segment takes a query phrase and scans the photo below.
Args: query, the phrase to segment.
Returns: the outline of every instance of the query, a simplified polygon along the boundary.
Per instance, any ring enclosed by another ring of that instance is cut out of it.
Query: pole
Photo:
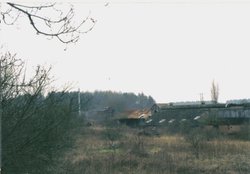
[[[200,102],[201,104],[205,104],[204,100],[204,96],[203,93],[200,93]]]
[[[81,106],[80,93],[80,87],[78,90],[78,110],[79,118],[81,115]]]

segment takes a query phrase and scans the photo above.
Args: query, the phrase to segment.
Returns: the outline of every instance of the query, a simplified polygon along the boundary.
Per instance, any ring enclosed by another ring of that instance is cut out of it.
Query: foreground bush
[[[2,135],[2,173],[17,174],[27,173],[31,174],[48,173],[53,166],[58,154],[63,152],[66,147],[69,146],[70,140],[67,134],[72,130],[72,121],[76,120],[71,103],[71,98],[64,98],[64,92],[58,93],[50,93],[46,96],[44,95],[48,90],[51,83],[50,72],[50,68],[38,66],[33,75],[30,79],[26,79],[26,75],[24,69],[24,62],[7,52],[6,54],[2,55],[0,61],[0,103],[0,107]]]

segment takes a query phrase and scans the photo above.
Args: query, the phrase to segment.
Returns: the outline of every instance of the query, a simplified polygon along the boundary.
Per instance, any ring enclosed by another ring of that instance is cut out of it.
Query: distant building
[[[158,105],[154,104],[150,109],[140,109],[127,111],[119,114],[118,119],[117,117],[118,123],[133,127],[138,126],[142,126],[148,123],[151,123],[152,121],[151,119],[152,115],[160,111],[158,110],[160,109]]]
[[[238,104],[233,103],[203,104],[195,104],[192,102],[185,102],[181,103],[179,102],[177,103],[170,103],[162,104],[164,103],[157,104],[159,108],[159,112],[154,116],[156,120],[166,119],[168,121],[172,119],[176,119],[177,121],[181,121],[182,119],[191,120],[192,120],[197,116],[216,117],[220,120],[220,124],[240,124],[245,122],[246,121],[250,121],[250,103],[246,103]]]
[[[250,103],[250,99],[236,99],[234,100],[230,100],[226,101],[226,104],[243,104]]]
[[[194,105],[199,105],[203,104],[207,105],[209,104],[213,104],[212,101],[180,101],[182,102],[177,102],[163,103],[158,103],[156,104],[160,107],[164,106],[162,107],[171,106],[179,106]]]
[[[102,109],[98,109],[86,111],[84,114],[85,114],[85,118],[89,120],[95,121],[99,122],[106,121],[106,120],[114,117],[114,114],[115,110],[111,107],[105,107]]]

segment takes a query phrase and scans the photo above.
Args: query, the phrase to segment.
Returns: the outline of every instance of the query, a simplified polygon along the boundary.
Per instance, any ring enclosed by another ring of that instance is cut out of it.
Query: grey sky
[[[199,100],[199,93],[203,92],[205,100],[210,100],[210,87],[213,79],[219,83],[220,91],[219,101],[241,98],[250,98],[249,64],[250,50],[250,3],[229,3],[229,1],[220,1],[224,3],[196,3],[191,3],[111,3],[106,7],[101,3],[77,3],[77,9],[78,16],[86,16],[90,10],[93,18],[98,21],[93,31],[83,36],[76,45],[71,45],[64,51],[65,46],[56,40],[49,40],[45,37],[38,35],[28,26],[28,22],[21,19],[16,26],[1,26],[1,42],[10,50],[17,53],[19,57],[28,60],[28,65],[33,66],[39,63],[53,64],[53,74],[58,79],[55,84],[60,85],[66,82],[76,82],[75,89],[79,86],[83,91],[106,90],[129,92],[143,92],[147,95],[151,95],[159,102]]]

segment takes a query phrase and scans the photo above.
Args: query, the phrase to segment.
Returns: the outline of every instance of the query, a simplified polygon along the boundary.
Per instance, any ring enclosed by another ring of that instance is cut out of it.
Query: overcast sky
[[[80,87],[82,91],[107,90],[127,92],[143,92],[147,95],[151,95],[157,102],[184,101],[199,100],[199,93],[204,93],[204,100],[210,100],[210,89],[213,78],[219,84],[220,92],[219,101],[223,102],[231,99],[250,98],[250,67],[250,3],[233,1],[220,1],[223,3],[202,3],[181,1],[166,3],[145,3],[136,1],[141,3],[126,3],[110,3],[106,8],[103,3],[76,3],[76,11],[78,16],[85,17],[91,9],[91,16],[97,20],[97,24],[91,32],[82,36],[79,42],[70,46],[64,51],[65,46],[55,39],[49,41],[45,36],[36,35],[26,19],[22,19],[14,26],[1,25],[1,43],[11,51],[17,53],[18,57],[27,60],[29,67],[45,63],[54,67],[52,72],[56,79],[55,85],[59,86],[67,82],[74,82],[75,86],[74,90]]]

